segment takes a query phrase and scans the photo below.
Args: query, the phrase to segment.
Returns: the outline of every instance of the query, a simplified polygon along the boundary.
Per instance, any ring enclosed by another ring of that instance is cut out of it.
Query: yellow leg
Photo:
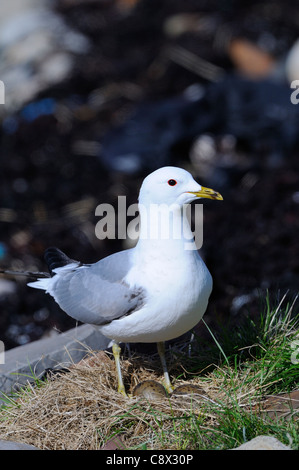
[[[125,388],[123,382],[120,364],[120,355],[121,349],[117,343],[113,343],[112,350],[114,356],[116,367],[117,376],[118,380],[118,392],[125,396],[127,396],[125,390]]]
[[[173,388],[172,388],[167,367],[165,355],[165,343],[163,342],[158,342],[157,345],[157,347],[161,362],[163,370],[164,376],[164,383],[166,390],[170,393],[174,392],[173,391]]]

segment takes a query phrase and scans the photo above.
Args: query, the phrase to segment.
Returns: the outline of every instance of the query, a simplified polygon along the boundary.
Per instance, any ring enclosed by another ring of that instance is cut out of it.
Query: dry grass
[[[188,382],[202,387],[210,398],[194,395],[192,399],[184,397],[165,397],[151,402],[141,397],[126,398],[117,392],[114,361],[103,352],[90,354],[89,359],[71,367],[67,373],[57,374],[51,379],[39,386],[29,385],[19,394],[14,404],[2,409],[0,415],[0,438],[24,442],[42,449],[100,449],[116,432],[121,434],[126,447],[137,447],[143,442],[147,442],[147,448],[162,448],[161,435],[168,436],[164,444],[170,449],[171,434],[176,433],[175,420],[192,413],[198,414],[203,403],[207,401],[219,399],[223,394],[217,385],[197,378]],[[135,386],[143,380],[156,380],[162,383],[162,376],[157,374],[160,370],[158,359],[143,358],[122,361],[123,374],[127,392],[131,393]],[[178,445],[177,439],[173,439],[173,449]],[[175,385],[186,382],[177,381]],[[163,420],[163,430],[160,428]]]

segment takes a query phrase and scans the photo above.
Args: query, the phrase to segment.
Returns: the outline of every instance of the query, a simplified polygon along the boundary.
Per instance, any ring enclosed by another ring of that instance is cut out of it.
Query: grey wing
[[[72,317],[82,322],[98,325],[103,325],[108,323],[115,319],[125,316],[140,308],[144,304],[146,293],[141,287],[131,288],[124,282],[124,277],[132,266],[131,255],[131,250],[127,250],[112,255],[94,264],[75,267],[67,266],[56,270],[56,274],[53,278],[53,284],[47,291],[54,297],[56,301],[65,312]]]

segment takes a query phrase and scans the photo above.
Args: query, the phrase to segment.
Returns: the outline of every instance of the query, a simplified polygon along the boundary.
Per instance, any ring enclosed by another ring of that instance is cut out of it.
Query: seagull
[[[118,392],[126,396],[120,365],[120,343],[156,343],[164,374],[164,386],[169,393],[173,392],[165,357],[165,342],[178,337],[192,329],[201,319],[205,312],[212,289],[212,277],[197,249],[191,249],[186,241],[192,239],[193,234],[184,208],[193,201],[203,198],[222,200],[222,196],[216,191],[202,186],[195,181],[190,173],[182,168],[167,166],[154,171],[143,180],[139,194],[140,229],[137,243],[134,247],[113,254],[93,264],[84,264],[70,258],[56,247],[47,248],[45,258],[51,277],[42,277],[28,284],[31,287],[41,289],[52,296],[64,312],[78,321],[94,325],[105,336],[111,340],[118,381]]]

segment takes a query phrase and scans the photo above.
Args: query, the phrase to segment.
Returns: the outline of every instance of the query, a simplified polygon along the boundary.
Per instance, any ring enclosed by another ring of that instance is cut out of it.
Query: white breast
[[[212,279],[210,274],[202,260],[196,252],[190,252],[188,256],[174,258],[156,259],[150,258],[142,260],[142,264],[137,262],[127,276],[125,281],[132,285],[139,285],[140,280],[147,292],[147,303],[141,309],[123,318],[116,320],[101,328],[102,333],[115,341],[130,342],[154,342],[165,341],[179,336],[188,331],[197,324],[204,314],[212,288]]]

